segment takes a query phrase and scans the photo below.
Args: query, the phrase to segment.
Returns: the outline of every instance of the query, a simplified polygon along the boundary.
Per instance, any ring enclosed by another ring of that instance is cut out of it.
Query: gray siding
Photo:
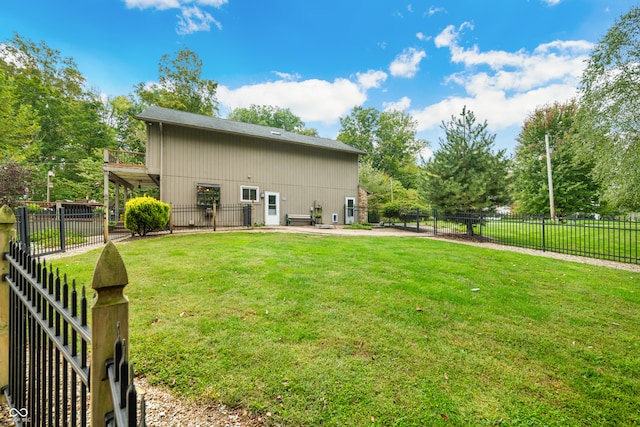
[[[284,224],[285,213],[308,213],[315,201],[323,206],[323,222],[330,223],[333,212],[338,214],[339,223],[343,223],[345,197],[358,197],[358,185],[357,154],[238,135],[169,125],[163,125],[163,135],[164,152],[161,157],[154,147],[160,145],[160,128],[157,124],[149,126],[149,139],[147,163],[149,169],[162,169],[161,194],[163,201],[177,205],[196,204],[196,183],[217,184],[221,185],[221,204],[240,204],[240,186],[257,186],[260,192],[280,192],[280,223]],[[255,222],[264,222],[264,200],[260,199],[256,207]],[[164,164],[160,167],[160,157]]]

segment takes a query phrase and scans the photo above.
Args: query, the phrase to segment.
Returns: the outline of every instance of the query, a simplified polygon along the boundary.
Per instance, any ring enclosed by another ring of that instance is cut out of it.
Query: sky
[[[340,128],[340,118],[348,116],[354,106],[374,107],[380,111],[403,110],[417,121],[418,137],[431,143],[423,155],[428,157],[444,136],[441,125],[468,107],[496,138],[495,147],[512,154],[522,125],[535,108],[576,97],[582,71],[593,48],[612,25],[638,1],[622,0],[192,0],[0,0],[0,42],[7,42],[16,33],[35,42],[42,41],[76,63],[91,89],[110,97],[132,94],[134,84],[158,82],[158,63],[163,54],[173,55],[185,47],[195,52],[203,62],[203,78],[217,81],[221,118],[235,108],[258,104],[288,108],[323,137],[335,138]]]

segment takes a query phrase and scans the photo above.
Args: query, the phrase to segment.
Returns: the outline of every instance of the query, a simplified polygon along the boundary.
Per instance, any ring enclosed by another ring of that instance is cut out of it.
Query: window
[[[220,206],[220,186],[211,184],[197,184],[197,190],[196,203],[198,206],[209,207],[213,207],[214,202],[215,200],[216,206]]]
[[[241,189],[241,202],[257,202],[258,200],[259,187],[252,187],[242,186]]]

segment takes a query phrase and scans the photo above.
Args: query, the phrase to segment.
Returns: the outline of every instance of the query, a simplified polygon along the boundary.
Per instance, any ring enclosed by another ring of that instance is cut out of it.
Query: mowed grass
[[[131,321],[130,352],[137,372],[193,401],[215,400],[265,416],[271,425],[300,426],[422,426],[441,425],[566,426],[639,425],[640,412],[640,274],[618,270],[420,238],[340,236],[237,232],[174,236],[141,240],[117,246],[127,267],[130,282],[125,291],[130,300]],[[54,264],[82,283],[89,283],[98,250],[84,255],[60,260]]]

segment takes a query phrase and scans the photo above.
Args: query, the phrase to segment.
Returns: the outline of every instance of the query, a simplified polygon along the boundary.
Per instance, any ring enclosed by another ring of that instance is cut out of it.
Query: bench
[[[301,221],[308,222],[311,226],[314,222],[312,216],[309,214],[286,214],[285,216],[286,224],[287,226],[291,225],[292,220],[293,221]]]

